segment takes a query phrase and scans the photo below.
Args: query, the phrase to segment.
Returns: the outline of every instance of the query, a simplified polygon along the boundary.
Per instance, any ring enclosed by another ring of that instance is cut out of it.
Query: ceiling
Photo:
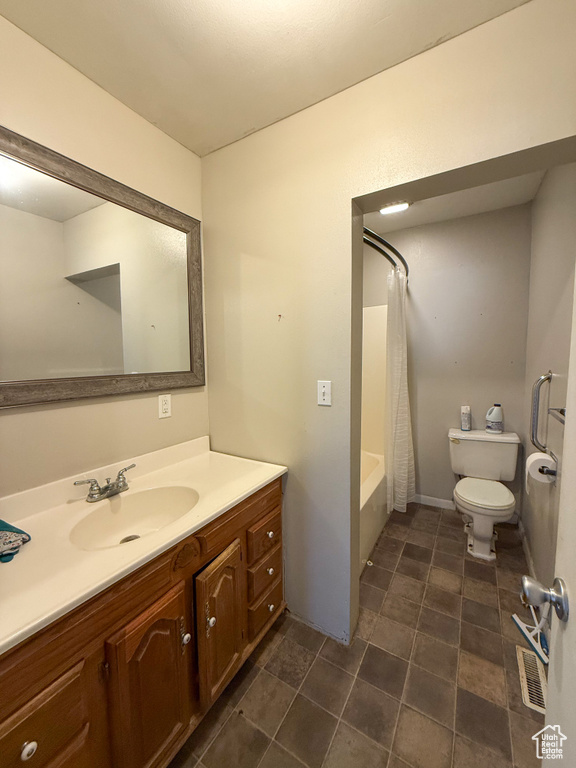
[[[207,154],[267,126],[529,1],[521,0],[293,0],[85,0],[0,0],[1,14],[154,125],[202,157]]]
[[[394,214],[383,215],[377,212],[364,215],[364,225],[382,236],[393,232],[427,224],[449,220],[524,204],[534,200],[546,171],[543,170],[512,178],[418,201],[405,211]]]

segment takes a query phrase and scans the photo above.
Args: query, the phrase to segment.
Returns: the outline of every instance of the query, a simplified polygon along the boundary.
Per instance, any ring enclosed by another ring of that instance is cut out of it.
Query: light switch
[[[318,405],[327,406],[331,406],[331,381],[318,381],[317,384],[318,389],[317,392],[317,398]]]

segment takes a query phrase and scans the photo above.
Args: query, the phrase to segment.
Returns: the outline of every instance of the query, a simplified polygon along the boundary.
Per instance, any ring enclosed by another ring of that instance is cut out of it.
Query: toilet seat
[[[497,481],[466,477],[458,482],[454,490],[454,499],[463,509],[477,514],[500,515],[515,508],[515,498],[509,489],[501,483]]]

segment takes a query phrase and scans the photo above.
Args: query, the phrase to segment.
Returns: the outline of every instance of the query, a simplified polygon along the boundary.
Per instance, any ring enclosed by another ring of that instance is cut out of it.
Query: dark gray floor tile
[[[386,550],[375,548],[371,554],[369,559],[377,566],[385,569],[389,571],[394,571],[398,562],[400,555],[400,553],[395,554]]]
[[[512,556],[508,554],[502,554],[498,556],[498,568],[514,572],[521,575],[528,573],[528,568],[525,559]]]
[[[432,567],[429,572],[428,579],[429,583],[435,586],[458,595],[462,594],[462,584],[463,580],[461,575],[438,568]]]
[[[356,679],[349,698],[342,716],[343,720],[359,730],[370,738],[389,749],[391,745],[397,718],[399,706],[399,701],[360,679]]]
[[[534,725],[533,721],[520,716],[514,712],[510,712],[510,719],[511,735],[514,754],[514,764],[520,768],[539,768],[545,762],[537,759],[532,737],[539,727]],[[553,764],[553,762],[559,763],[564,762],[559,760],[553,761],[546,760],[545,763]]]
[[[441,517],[441,510],[423,506],[420,506],[417,510],[414,515],[414,520],[423,520],[434,523],[439,524]]]
[[[196,768],[198,761],[198,757],[194,754],[192,746],[189,739],[179,751],[167,767],[170,768]]]
[[[495,585],[497,584],[496,575],[496,568],[490,565],[486,565],[466,558],[464,566],[464,573],[465,577],[474,579]]]
[[[409,600],[414,603],[421,603],[425,592],[425,583],[396,572],[393,578],[388,591],[388,597],[393,597]]]
[[[263,667],[268,661],[277,647],[281,642],[285,634],[276,631],[272,628],[265,636],[250,656],[251,661],[258,666]]]
[[[467,623],[463,621],[461,625],[461,634],[460,645],[461,649],[477,655],[494,663],[504,665],[502,639],[501,635]]]
[[[511,748],[508,710],[465,690],[459,688],[457,695],[456,718],[456,731],[467,738],[495,751],[507,759],[511,759],[512,755]]]
[[[407,557],[422,563],[430,564],[432,557],[432,549],[420,546],[419,545],[407,542],[402,553],[402,557]]]
[[[360,608],[358,620],[354,636],[369,641],[371,637],[378,616],[379,615],[364,608]]]
[[[363,639],[356,637],[349,646],[341,644],[330,638],[327,639],[320,653],[321,657],[326,659],[340,668],[354,676],[357,672],[368,644]]]
[[[460,530],[462,529],[464,524],[462,516],[455,510],[443,510],[441,516],[440,524],[443,525],[459,529]]]
[[[414,579],[421,581],[427,581],[429,570],[429,565],[426,563],[416,561],[402,555],[397,565],[396,572]]]
[[[304,764],[289,753],[274,740],[270,745],[262,760],[258,768],[303,768]],[[228,768],[227,766],[222,768]]]
[[[299,621],[294,621],[291,625],[286,633],[286,637],[316,654],[320,649],[326,638],[323,634],[309,626]]]
[[[520,595],[503,589],[499,589],[498,594],[500,606],[500,610],[511,614],[515,613],[519,615],[520,618],[527,617],[522,620],[527,620],[531,619],[530,611],[521,603]]]
[[[431,520],[414,518],[411,527],[410,531],[420,531],[431,534],[435,536],[438,527],[438,523]]]
[[[482,745],[472,742],[457,733],[455,737],[453,763],[452,768],[512,768],[512,763],[505,758]]]
[[[378,647],[404,659],[410,660],[415,631],[407,626],[388,619],[381,616],[376,622],[372,635],[370,639],[370,643]]]
[[[340,722],[324,764],[322,768],[387,768],[389,755],[388,751],[374,743],[373,741],[349,726],[345,722]]]
[[[404,542],[408,534],[408,526],[388,522],[384,529],[384,535],[390,537],[400,540]]]
[[[210,744],[219,733],[233,711],[231,707],[218,699],[213,705],[192,734],[186,743],[193,754],[200,758]]]
[[[380,612],[386,593],[386,592],[382,590],[364,583],[360,583],[360,606],[377,613]]]
[[[462,620],[479,627],[490,630],[497,633],[501,632],[500,613],[495,609],[467,598],[463,598],[462,605]]]
[[[476,655],[461,650],[459,659],[458,680],[458,686],[465,689],[502,707],[507,707],[506,678],[504,667],[493,663]]]
[[[411,662],[453,683],[456,679],[458,663],[458,649],[430,636],[419,633],[417,633],[415,641],[413,654]]]
[[[336,716],[340,716],[354,680],[353,676],[320,657],[316,658],[299,692]]]
[[[452,731],[409,707],[403,705],[401,709],[393,745],[393,753],[415,768],[450,768],[452,751],[453,737]]]
[[[302,695],[297,695],[288,712],[276,736],[276,741],[294,755],[311,768],[320,768],[330,745],[338,720]]]
[[[410,527],[413,515],[399,512],[393,509],[389,516],[389,520],[388,524],[395,524]]]
[[[403,700],[408,705],[416,709],[451,729],[454,725],[454,718],[456,689],[455,685],[411,663],[408,676]]]
[[[463,595],[468,598],[484,604],[494,608],[499,608],[498,592],[496,586],[488,583],[469,578],[464,578]]]
[[[429,583],[427,587],[423,603],[427,607],[458,619],[460,618],[461,606],[462,601],[460,595],[444,590]]]
[[[497,567],[497,577],[498,587],[504,589],[508,590],[516,594],[520,594],[521,588],[521,582],[522,574]]]
[[[404,541],[396,539],[384,535],[379,538],[376,544],[376,549],[398,555],[400,555],[402,551],[404,545]]]
[[[271,740],[266,735],[251,724],[241,715],[241,714],[234,712],[215,740],[202,757],[202,761],[207,768],[219,768],[223,765],[233,765],[237,768],[256,768],[260,762]]]
[[[459,641],[460,627],[460,622],[456,619],[423,606],[420,616],[418,626],[418,631],[432,636],[442,641],[452,645],[457,645]]]
[[[463,541],[455,541],[451,539],[447,539],[442,537],[437,537],[435,545],[435,550],[447,554],[463,559],[465,550]]]
[[[516,649],[516,645],[521,643],[515,643],[512,641],[503,638],[503,664],[506,668],[506,669],[518,674],[518,667]]]
[[[382,590],[387,590],[389,587],[393,576],[393,572],[374,565],[375,566],[366,566],[362,574],[361,583],[367,584]]]
[[[442,521],[438,528],[437,535],[441,537],[449,539],[454,541],[463,542],[465,535],[463,529],[463,527],[459,529],[458,528],[442,525]]]
[[[299,687],[313,662],[315,657],[314,653],[286,637],[284,638],[267,663],[265,669],[288,684],[295,688]]]
[[[402,759],[395,755],[391,755],[389,764],[387,768],[413,768],[410,766]]]
[[[462,576],[464,560],[463,557],[458,557],[441,551],[437,549],[435,549],[433,554],[432,565],[438,568],[450,571]]]
[[[369,644],[359,669],[357,676],[390,695],[398,698],[402,696],[408,665],[406,661],[396,656]]]
[[[276,732],[295,696],[295,689],[280,680],[262,669],[260,674],[239,704],[238,709],[253,723],[261,730],[272,737]]]
[[[387,595],[380,611],[380,614],[397,622],[412,628],[416,628],[421,607],[419,604],[406,599],[400,599],[395,595]]]
[[[411,543],[418,546],[430,549],[434,549],[435,539],[435,533],[421,530],[415,528],[415,523],[413,522],[411,529],[408,534],[406,541],[407,543]]]

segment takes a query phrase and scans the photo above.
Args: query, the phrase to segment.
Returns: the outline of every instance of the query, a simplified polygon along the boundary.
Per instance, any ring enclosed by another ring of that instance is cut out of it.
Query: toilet
[[[454,488],[453,499],[457,510],[462,514],[468,536],[468,551],[472,556],[485,560],[495,560],[495,541],[494,524],[508,521],[512,517],[515,507],[515,495],[500,481],[512,481],[515,476],[520,439],[516,433],[488,433],[483,430],[464,431],[450,428],[448,435],[452,470],[462,477]]]

